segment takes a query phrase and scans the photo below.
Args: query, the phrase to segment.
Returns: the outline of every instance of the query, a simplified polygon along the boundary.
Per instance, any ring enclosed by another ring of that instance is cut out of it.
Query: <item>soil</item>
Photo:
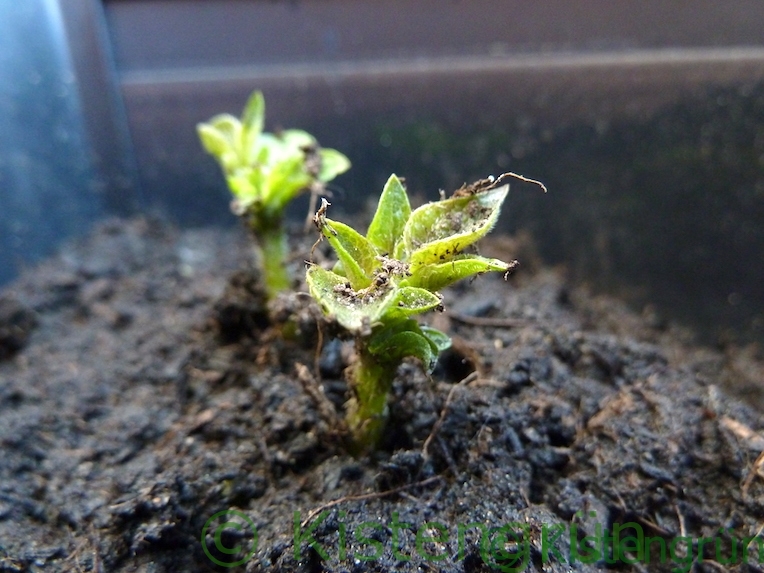
[[[539,266],[527,241],[498,236],[484,247],[524,265],[507,284],[498,276],[483,276],[446,292],[446,312],[425,318],[455,338],[430,379],[412,362],[400,367],[393,390],[389,424],[382,449],[358,460],[347,453],[340,424],[346,391],[341,372],[352,358],[350,342],[334,339],[307,297],[297,294],[280,299],[281,335],[268,326],[244,233],[213,229],[180,231],[152,219],[106,222],[90,236],[23,275],[0,295],[0,571],[223,571],[240,559],[239,571],[598,571],[761,571],[759,545],[764,506],[764,419],[760,413],[763,370],[754,348],[722,351],[695,346],[690,333],[660,318],[649,308],[639,316],[617,302],[568,285],[563,271]],[[313,237],[301,239],[293,265],[299,270]]]

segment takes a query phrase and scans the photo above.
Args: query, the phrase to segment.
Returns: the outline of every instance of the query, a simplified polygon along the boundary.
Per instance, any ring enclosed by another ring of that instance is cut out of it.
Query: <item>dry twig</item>
[[[443,423],[449,406],[453,398],[454,393],[458,387],[462,387],[477,379],[478,374],[476,371],[471,373],[451,388],[447,396],[446,401],[441,411],[439,418],[434,425],[429,435],[423,445],[422,452],[423,458],[428,459],[428,449],[433,439],[439,430]]]
[[[419,482],[408,484],[389,490],[381,492],[376,492],[353,496],[347,496],[331,501],[312,510],[301,524],[301,527],[305,527],[315,516],[330,508],[345,502],[359,501],[363,501],[381,498],[396,494],[411,488],[424,486],[442,479],[441,475],[435,475]]]

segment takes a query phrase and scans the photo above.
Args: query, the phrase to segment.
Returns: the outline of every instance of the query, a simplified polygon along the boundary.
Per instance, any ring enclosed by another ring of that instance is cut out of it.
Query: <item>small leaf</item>
[[[249,143],[253,143],[263,131],[265,114],[265,104],[264,97],[261,91],[254,91],[250,96],[244,108],[242,115],[242,123],[245,129],[248,133]]]
[[[303,162],[301,157],[297,156],[283,159],[275,163],[265,177],[263,188],[262,199],[267,208],[274,213],[280,213],[288,203],[309,186],[311,179],[310,175],[305,171]]]
[[[337,253],[338,258],[342,265],[342,271],[350,282],[354,290],[358,290],[368,287],[371,283],[374,271],[381,265],[380,261],[376,258],[378,253],[372,244],[364,237],[344,223],[326,219],[321,231]]]
[[[301,147],[284,141],[281,135],[278,136],[267,132],[261,133],[252,151],[253,157],[258,157],[262,150],[267,150],[268,163],[263,163],[264,167],[273,166],[283,161],[290,160],[297,160],[304,161],[305,154]]]
[[[197,126],[197,132],[204,148],[208,153],[218,158],[222,157],[226,153],[232,151],[231,143],[224,133],[207,123],[199,123]]]
[[[266,146],[256,147],[257,152],[255,155],[254,165],[251,166],[252,168],[262,172],[265,165],[269,164],[270,159],[270,155],[271,149]]]
[[[439,263],[459,254],[463,249],[474,243],[490,231],[499,215],[500,208],[510,188],[506,185],[498,188],[466,196],[453,198],[425,205],[414,211],[406,224],[403,235],[403,245],[404,253],[412,265]]]
[[[316,142],[315,138],[306,131],[297,129],[288,129],[280,132],[277,136],[284,146],[292,153],[297,151],[302,152],[304,148],[315,144]]]
[[[475,255],[458,255],[454,260],[438,264],[426,264],[413,267],[412,275],[403,280],[400,284],[418,287],[432,291],[438,291],[460,280],[477,274],[494,271],[506,272],[511,266],[501,260],[487,258]]]
[[[403,286],[396,289],[396,294],[391,300],[388,308],[381,309],[381,313],[379,317],[374,317],[372,321],[381,320],[388,320],[395,317],[402,316],[408,317],[412,315],[424,313],[441,305],[441,298],[435,294],[424,289],[410,286]]]
[[[343,154],[337,150],[325,148],[321,148],[319,152],[321,160],[321,165],[318,177],[320,181],[325,183],[332,180],[337,176],[345,172],[350,168],[351,164],[348,158]]]
[[[429,341],[432,345],[435,353],[437,355],[451,347],[452,342],[448,335],[434,328],[426,326],[419,326],[422,333]]]
[[[394,173],[388,180],[381,195],[376,212],[367,232],[367,239],[383,253],[392,255],[395,249],[395,245],[402,235],[404,227],[411,214],[409,200],[404,187],[398,177]]]
[[[259,170],[248,168],[237,169],[232,175],[227,177],[227,182],[232,193],[237,200],[239,209],[246,209],[261,199],[262,175]]]
[[[239,119],[229,114],[219,114],[210,119],[207,124],[221,132],[229,141],[232,147],[236,147],[243,127]]]
[[[359,334],[374,325],[376,318],[384,314],[383,310],[389,307],[396,294],[394,289],[380,289],[370,292],[365,290],[357,291],[350,286],[347,278],[317,266],[313,266],[308,269],[306,278],[311,294],[319,303],[327,314],[334,316],[341,325],[352,333]]]
[[[345,292],[346,278],[317,266],[312,266],[307,270],[306,281],[311,295],[320,305],[325,313],[333,317],[346,329],[351,332],[357,332],[363,329],[364,323],[365,309],[357,302],[352,294]]]
[[[241,131],[241,125],[235,117],[224,114],[215,117],[207,123],[201,123],[197,125],[197,132],[204,149],[218,160],[225,173],[229,174],[243,165],[239,152],[238,143]]]
[[[345,276],[341,260],[337,260],[333,266],[332,271],[339,275],[344,276]]]
[[[432,368],[435,356],[431,345],[426,337],[414,331],[402,331],[388,336],[381,340],[373,337],[369,344],[369,351],[373,354],[379,356],[381,361],[393,363],[397,363],[405,357],[415,357],[422,361],[424,366],[428,371]]]
[[[410,331],[419,332],[419,326],[416,320],[405,318],[392,319],[379,324],[375,327],[370,337],[368,338],[367,347],[372,353],[377,353],[383,346],[386,340],[399,332]]]

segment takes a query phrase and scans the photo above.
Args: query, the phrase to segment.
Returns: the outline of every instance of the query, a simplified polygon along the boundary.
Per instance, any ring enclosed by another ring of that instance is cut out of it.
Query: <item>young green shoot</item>
[[[307,271],[307,283],[311,294],[325,312],[355,339],[357,359],[346,372],[352,396],[346,405],[347,422],[356,452],[363,452],[374,448],[380,439],[387,417],[387,399],[397,368],[406,357],[417,358],[429,374],[440,352],[451,346],[449,336],[437,330],[420,324],[411,317],[434,309],[442,311],[442,297],[438,292],[459,280],[492,271],[508,274],[517,266],[516,260],[509,263],[468,252],[470,247],[492,230],[510,186],[499,184],[503,178],[484,180],[458,190],[451,198],[430,203],[412,211],[406,191],[397,176],[391,175],[380,197],[376,212],[365,236],[343,223],[327,218],[325,199],[314,220],[319,230],[336,252],[338,260],[332,271],[311,264]]]
[[[244,219],[255,237],[259,250],[259,259],[268,298],[272,298],[279,292],[290,288],[292,282],[287,269],[286,261],[288,253],[286,234],[283,223],[285,207],[297,196],[307,190],[320,191],[325,184],[350,168],[350,163],[346,156],[333,149],[321,148],[314,137],[302,130],[290,129],[275,133],[264,132],[265,104],[263,94],[257,90],[250,96],[240,119],[228,114],[220,114],[197,126],[198,135],[205,150],[216,158],[221,167],[233,197],[232,211]]]

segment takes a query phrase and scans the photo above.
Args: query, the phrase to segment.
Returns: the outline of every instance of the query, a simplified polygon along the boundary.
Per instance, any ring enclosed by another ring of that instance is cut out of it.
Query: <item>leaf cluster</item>
[[[324,205],[314,219],[320,231],[337,253],[338,262],[332,271],[314,265],[308,269],[307,280],[311,293],[327,314],[334,317],[345,329],[365,339],[366,350],[385,362],[396,363],[406,356],[416,356],[428,368],[432,366],[438,354],[450,344],[448,337],[437,330],[418,325],[411,316],[442,307],[439,290],[459,280],[488,271],[506,272],[512,268],[510,264],[464,251],[490,231],[497,219],[509,185],[458,195],[424,205],[412,211],[406,191],[398,177],[392,175],[386,183],[376,212],[365,236],[343,223],[326,218]]]
[[[235,198],[234,210],[238,215],[253,214],[266,220],[280,217],[287,204],[315,182],[326,183],[350,168],[350,163],[346,156],[333,149],[321,148],[314,137],[305,131],[294,129],[273,133],[264,132],[265,104],[263,94],[256,90],[250,97],[240,119],[228,114],[216,115],[208,121],[197,125],[197,131],[205,150],[217,159],[225,175],[229,187]]]

